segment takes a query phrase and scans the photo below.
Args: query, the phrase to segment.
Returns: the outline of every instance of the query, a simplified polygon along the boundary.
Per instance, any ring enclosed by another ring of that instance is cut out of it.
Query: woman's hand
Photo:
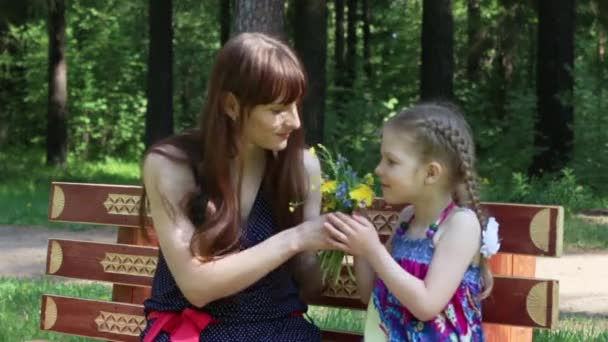
[[[343,246],[342,250],[355,256],[367,257],[371,253],[383,247],[376,230],[373,224],[365,218],[359,215],[355,214],[351,216],[339,212],[327,215],[327,221],[324,225],[326,229],[336,243]]]
[[[297,227],[294,231],[297,233],[296,237],[299,246],[298,250],[303,251],[334,250],[343,250],[347,247],[335,239],[331,236],[329,231],[325,227],[328,215],[320,215],[304,222]]]

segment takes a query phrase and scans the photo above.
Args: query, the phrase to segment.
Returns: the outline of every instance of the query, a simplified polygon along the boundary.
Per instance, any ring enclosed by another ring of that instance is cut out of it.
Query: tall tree
[[[172,0],[149,0],[149,45],[147,87],[147,102],[146,119],[145,142],[147,148],[159,140],[172,134],[174,130],[173,115],[173,77],[172,73],[173,57]]]
[[[357,6],[358,0],[348,0],[347,26],[346,63],[346,80],[345,84],[348,88],[352,88],[356,78],[357,45]]]
[[[334,76],[336,87],[343,87],[344,69],[345,57],[344,53],[345,49],[344,20],[344,0],[335,0],[334,3],[335,24],[334,37]]]
[[[230,22],[231,18],[230,9],[230,0],[219,0],[219,11],[220,33],[220,37],[221,45],[224,45],[229,38],[230,34]]]
[[[13,64],[12,68],[7,71],[0,73],[0,100],[3,104],[0,108],[0,147],[8,139],[12,113],[18,113],[23,111],[19,109],[13,109],[7,108],[5,100],[10,98],[19,99],[25,98],[27,94],[27,88],[20,85],[24,78],[26,71],[24,67]],[[10,56],[15,59],[18,57],[14,57],[19,43],[9,38],[9,25],[19,26],[28,19],[28,14],[30,5],[28,1],[0,1],[0,55]]]
[[[323,142],[326,84],[327,27],[327,7],[326,0],[296,0],[295,5],[294,16],[294,38],[295,48],[301,58],[309,78],[309,91],[303,102],[303,115],[306,132],[307,143],[311,145]]]
[[[454,37],[452,5],[452,0],[423,0],[423,7],[422,34],[421,36],[422,46],[421,60],[420,99],[425,100],[439,99],[450,100],[453,98],[453,76],[454,60],[453,51]]]
[[[515,74],[515,66],[517,53],[516,46],[525,44],[516,44],[522,40],[519,32],[526,28],[525,13],[525,4],[518,0],[500,0],[499,2],[502,8],[502,13],[498,22],[498,28],[496,36],[497,43],[495,48],[496,54],[493,65],[496,71],[494,74],[495,78],[492,100],[495,112],[499,118],[504,118],[507,113],[508,95],[513,86]]]
[[[477,80],[480,66],[482,53],[481,44],[481,0],[467,0],[467,43],[468,49],[467,62],[467,76],[469,80],[473,81]]]
[[[536,126],[535,146],[538,152],[534,157],[531,169],[532,173],[537,174],[559,170],[566,166],[572,157],[573,139],[573,111],[572,98],[573,90],[574,40],[575,18],[575,0],[554,0],[552,1],[539,1],[538,8],[538,48],[537,71],[537,96],[538,120]]]
[[[66,27],[65,4],[64,0],[48,0],[48,34],[49,38],[48,61],[48,93],[47,124],[46,159],[47,165],[61,166],[65,166],[67,160],[68,138],[68,131],[67,122],[68,118],[67,103],[67,62],[65,53],[66,47]]]
[[[371,32],[370,28],[371,24],[371,9],[370,5],[369,0],[362,0],[362,4],[363,34],[363,56],[364,70],[367,77],[371,78],[372,74],[371,55]]]
[[[276,37],[284,39],[285,33],[285,25],[284,21],[285,11],[285,0],[234,0],[234,17],[232,34],[237,34],[243,32],[261,32],[269,34]]]

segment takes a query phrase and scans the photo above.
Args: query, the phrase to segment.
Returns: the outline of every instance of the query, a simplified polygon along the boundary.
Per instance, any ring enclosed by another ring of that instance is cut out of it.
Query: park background
[[[310,91],[302,107],[308,144],[322,143],[346,156],[359,172],[369,172],[379,160],[379,128],[384,120],[420,100],[451,100],[459,105],[474,129],[483,200],[565,206],[565,255],[604,255],[608,245],[608,122],[608,58],[606,50],[608,29],[608,2],[601,0],[265,0],[155,0],[145,1],[43,0],[2,1],[0,8],[0,225],[13,232],[34,228],[81,232],[94,228],[77,225],[50,224],[47,220],[50,181],[139,184],[139,159],[146,146],[163,137],[196,125],[214,55],[232,33],[256,26],[283,39],[296,49],[309,74]],[[36,338],[72,340],[62,336],[38,332],[40,293],[48,292],[108,299],[110,290],[102,284],[74,284],[41,277],[4,277],[0,278],[0,322],[11,322],[0,331],[0,341],[13,341]],[[598,312],[563,312],[558,331],[535,331],[535,339],[557,341],[608,340],[608,305]],[[320,322],[357,329],[356,319],[317,311]]]

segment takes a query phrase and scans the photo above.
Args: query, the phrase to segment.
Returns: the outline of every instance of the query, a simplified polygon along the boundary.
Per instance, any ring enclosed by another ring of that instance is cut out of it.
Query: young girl
[[[487,248],[496,253],[496,245],[480,249],[482,242],[482,227],[486,227],[486,219],[479,204],[474,171],[474,144],[469,127],[463,117],[452,108],[436,104],[421,104],[399,114],[387,122],[383,129],[381,150],[382,158],[375,171],[381,181],[384,199],[390,204],[410,204],[401,212],[397,230],[384,248],[372,223],[358,215],[330,214],[325,226],[343,250],[355,256],[355,272],[360,296],[364,301],[372,296],[368,311],[368,324],[376,315],[380,322],[366,329],[366,341],[374,341],[372,333],[390,341],[484,341],[480,299],[487,295],[492,285],[492,278],[485,265],[481,250],[488,257]]]
[[[320,341],[320,330],[301,315],[308,310],[301,296],[321,291],[321,274],[314,257],[317,250],[335,248],[323,224],[325,219],[320,216],[321,197],[314,179],[320,179],[319,161],[304,148],[300,114],[298,108],[306,89],[306,80],[302,66],[292,50],[282,42],[260,33],[244,33],[231,38],[220,51],[212,71],[199,129],[160,141],[147,152],[143,162],[143,179],[160,248],[159,260],[154,276],[151,296],[144,303],[147,325],[141,336],[144,342],[193,341],[217,342],[232,341]],[[294,200],[305,203],[293,212],[289,210],[289,202]]]

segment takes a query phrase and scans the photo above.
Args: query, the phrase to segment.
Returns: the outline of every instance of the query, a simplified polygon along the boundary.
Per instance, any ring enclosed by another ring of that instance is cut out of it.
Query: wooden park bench
[[[158,252],[156,241],[146,240],[139,224],[138,212],[141,190],[138,186],[62,183],[52,183],[49,211],[49,221],[88,223],[99,225],[118,226],[117,243],[104,243],[50,239],[48,245],[46,274],[112,283],[112,302],[46,294],[42,295],[40,328],[44,330],[116,341],[136,341],[145,324],[142,302],[149,296],[152,278],[156,267]],[[493,294],[483,302],[483,315],[487,341],[532,341],[532,328],[554,328],[558,318],[558,281],[534,278],[536,256],[561,256],[563,233],[563,207],[494,203],[483,203],[500,224],[501,252],[490,260],[495,277]],[[366,307],[359,301],[355,283],[345,273],[335,285],[329,288],[316,305],[365,311]],[[399,209],[388,205],[378,198],[369,214],[381,236],[386,236],[394,229]],[[361,333],[323,330],[324,341],[361,341]]]

